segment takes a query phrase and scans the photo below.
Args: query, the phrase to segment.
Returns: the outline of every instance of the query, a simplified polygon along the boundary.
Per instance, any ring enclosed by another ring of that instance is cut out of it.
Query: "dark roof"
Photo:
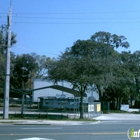
[[[80,96],[80,92],[76,90],[68,88],[63,86],[57,85],[51,85],[53,86],[48,86],[35,89],[29,90],[31,92],[32,91],[41,90],[45,89],[50,88],[57,90],[63,91],[69,93],[73,94],[75,96]],[[87,96],[85,93],[84,96]]]

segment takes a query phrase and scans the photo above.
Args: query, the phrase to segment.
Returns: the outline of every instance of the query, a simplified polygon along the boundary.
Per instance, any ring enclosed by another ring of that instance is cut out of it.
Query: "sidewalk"
[[[100,116],[95,118],[95,120],[102,121],[118,121],[116,120],[120,121],[118,120],[124,121],[133,120],[131,121],[140,120],[140,114],[136,114],[126,113],[111,113],[109,114],[103,114]]]
[[[6,120],[0,119],[0,125],[4,124],[8,124],[21,125],[84,125],[88,124],[86,125],[92,124],[96,124],[101,122],[99,121],[72,121],[66,120],[68,121],[60,120],[9,120],[11,119]]]
[[[78,121],[63,120],[55,120],[35,119],[35,116],[34,119],[28,119],[28,117],[25,119],[21,120],[16,120],[10,119],[6,120],[2,119],[2,116],[3,112],[1,107],[0,114],[1,115],[0,122],[0,126],[1,124],[5,124],[24,125],[56,125],[77,125],[94,124],[99,123],[101,121],[129,121],[127,120],[136,121],[140,120],[140,114],[124,113],[113,113],[105,114],[101,114],[101,116],[91,118],[94,120],[97,120],[95,121],[82,121],[78,120]],[[31,115],[45,114],[54,115],[62,115],[67,116],[68,114],[68,118],[79,118],[79,114],[72,113],[66,114],[68,113],[50,113],[42,112],[38,112],[35,110],[31,110],[27,111],[27,109],[24,113],[24,114],[28,113],[26,114]],[[9,114],[21,114],[21,113],[20,109],[15,108],[11,108],[11,111],[10,109]],[[37,112],[34,112],[35,111]]]
[[[7,119],[9,120],[0,119],[0,125],[5,124],[10,125],[8,124],[21,125],[83,125],[96,124],[101,122],[102,121],[130,121],[128,120],[135,121],[140,121],[140,114],[136,114],[124,113],[126,114],[122,113],[112,113],[108,114],[102,114],[101,116],[93,118],[94,120],[92,121],[83,121],[77,120],[79,121],[74,120],[76,121],[66,120],[40,120],[36,119],[32,120],[31,119],[17,120]],[[97,121],[94,121],[95,119]]]

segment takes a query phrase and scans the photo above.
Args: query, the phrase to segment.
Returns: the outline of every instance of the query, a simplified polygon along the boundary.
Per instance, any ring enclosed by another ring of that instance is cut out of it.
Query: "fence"
[[[47,100],[47,104],[45,104],[45,108],[49,101],[51,105],[52,104],[54,103],[55,106],[53,107],[56,107],[57,103],[59,104],[67,107],[66,109],[64,108],[60,108],[64,110],[59,110],[58,108],[61,106],[57,106],[57,109],[56,108],[53,108],[49,110],[42,110],[38,108],[38,104],[32,104],[32,101],[28,99],[25,99],[24,103],[24,107],[23,112],[24,112],[23,116],[26,117],[28,116],[33,117],[50,117],[50,113],[53,114],[51,117],[54,115],[56,116],[56,114],[61,118],[68,116],[70,118],[78,118],[80,114],[79,109],[79,105],[78,106],[77,103],[79,104],[79,101],[78,100],[67,100],[67,103],[64,104],[60,103],[60,101],[56,102],[58,100],[54,100],[54,102],[52,102],[49,100]],[[94,102],[90,103],[84,103],[83,106],[84,114],[84,118],[93,118],[98,116],[101,115],[101,103],[99,102]],[[22,99],[9,99],[9,112],[16,115],[21,115],[22,107]],[[0,110],[2,113],[3,103],[3,99],[0,99]],[[72,109],[73,110],[68,110],[71,108],[69,108],[71,105]],[[44,100],[44,103],[46,103],[46,100]],[[76,107],[74,107],[74,105],[76,103]],[[74,103],[73,105],[73,101],[74,101]],[[61,101],[62,103],[62,99]],[[55,113],[56,112],[58,113]]]

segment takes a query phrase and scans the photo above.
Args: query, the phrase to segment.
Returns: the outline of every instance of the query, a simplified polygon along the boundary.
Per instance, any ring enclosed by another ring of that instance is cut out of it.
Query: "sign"
[[[120,110],[124,111],[128,111],[129,109],[129,105],[123,105],[122,103],[121,108]]]
[[[88,112],[90,112],[94,111],[94,105],[88,105]]]
[[[97,104],[97,112],[100,112],[101,110],[101,105],[99,104]]]

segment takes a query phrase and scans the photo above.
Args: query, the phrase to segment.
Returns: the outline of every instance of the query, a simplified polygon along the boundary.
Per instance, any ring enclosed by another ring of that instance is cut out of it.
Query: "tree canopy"
[[[68,82],[72,84],[74,89],[78,90],[80,94],[80,118],[83,118],[83,98],[86,92],[94,87],[99,95],[99,101],[106,101],[117,102],[117,108],[120,108],[121,103],[128,103],[128,101],[132,102],[132,100],[139,101],[140,97],[139,94],[140,86],[140,50],[133,53],[129,51],[118,52],[116,49],[120,47],[129,48],[129,44],[126,37],[122,35],[118,35],[109,33],[110,32],[99,31],[92,35],[90,39],[86,40],[80,40],[75,41],[73,45],[69,47],[57,58],[50,58],[44,55],[39,55],[35,53],[30,54],[14,55],[11,51],[11,67],[10,82],[12,87],[17,88],[32,88],[32,82],[34,77],[42,77],[46,76],[46,78],[56,83],[60,81],[64,81]],[[0,29],[0,83],[2,86],[4,82],[5,60],[5,48],[7,45],[7,26],[1,26]],[[16,43],[16,35],[12,32],[11,46]]]
[[[13,68],[11,76],[11,83],[14,87],[15,88],[25,88],[25,83],[29,82],[27,81],[29,80],[36,69],[37,68],[37,64],[35,58],[29,54],[24,54],[22,55],[17,55],[14,60],[13,64]]]
[[[72,47],[66,48],[65,52],[60,55],[60,56],[47,66],[48,74],[47,78],[52,80],[56,82],[63,80],[69,82],[73,85],[73,88],[78,90],[81,94],[80,117],[81,118],[83,117],[82,102],[83,98],[83,94],[87,91],[89,87],[96,86],[101,101],[104,100],[116,100],[118,104],[119,108],[121,103],[123,99],[130,99],[132,92],[132,87],[134,84],[134,71],[132,68],[130,61],[133,61],[134,57],[136,59],[134,64],[133,69],[137,69],[139,62],[136,58],[136,54],[139,55],[138,51],[134,56],[129,52],[123,52],[121,53],[117,52],[115,48],[122,47],[128,48],[130,46],[125,37],[121,35],[119,36],[115,34],[111,34],[107,32],[98,32],[91,36],[91,39],[87,40],[78,40],[74,43]]]
[[[5,55],[6,51],[6,47],[8,46],[7,42],[8,44],[8,36],[7,29],[8,29],[6,25],[1,25],[0,28],[0,85],[4,85],[5,68],[6,54]],[[11,38],[11,48],[16,42],[16,34],[12,33]],[[0,89],[0,94],[3,93],[3,89]],[[13,57],[13,53],[11,53],[11,57]]]

